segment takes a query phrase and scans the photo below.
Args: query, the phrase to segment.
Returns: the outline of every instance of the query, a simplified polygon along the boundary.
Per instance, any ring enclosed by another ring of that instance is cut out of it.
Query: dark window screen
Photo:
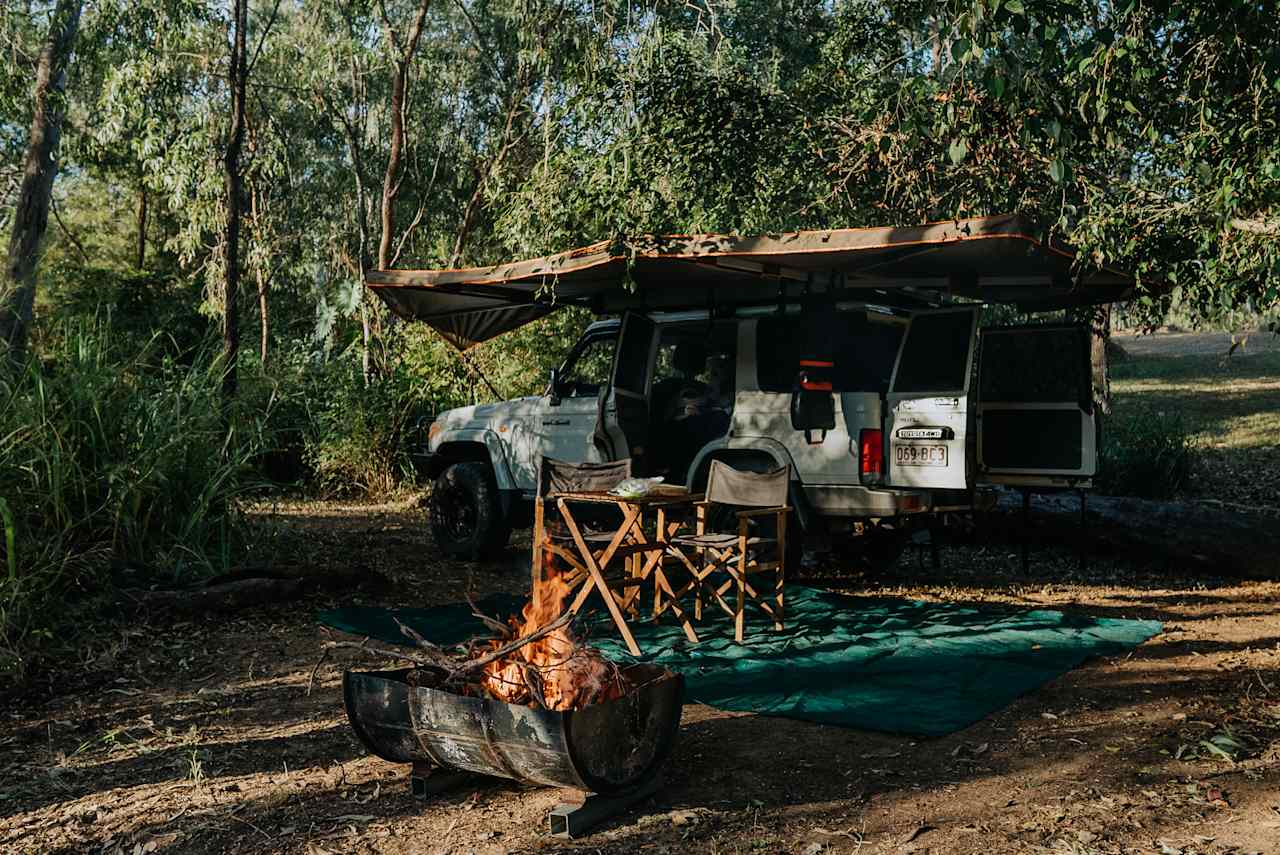
[[[957,391],[965,387],[966,375],[969,369],[968,358],[974,313],[967,311],[933,314],[924,314],[914,317],[908,332],[893,389],[894,393],[907,393]]]
[[[758,387],[764,391],[789,393],[792,389],[799,367],[801,346],[800,321],[796,316],[765,317],[758,322],[756,336],[756,362]]]
[[[862,312],[842,312],[839,317],[835,339],[833,390],[837,392],[883,392],[887,390],[902,333],[901,325],[872,322]],[[788,393],[792,391],[801,358],[805,356],[805,325],[797,315],[762,318],[757,324],[756,345],[757,382],[762,391]]]
[[[983,412],[982,439],[983,464],[992,469],[1040,469],[1074,471],[1079,470],[1082,464],[1083,451],[1082,416],[1078,410],[987,410]]]
[[[883,393],[887,391],[904,329],[903,325],[868,322],[863,318],[860,324],[851,324],[847,335],[837,342],[835,387],[837,391]]]
[[[1014,403],[1058,403],[1088,401],[1090,396],[1088,340],[1086,331],[1081,327],[985,331],[982,337],[980,377],[980,395],[982,401]]]

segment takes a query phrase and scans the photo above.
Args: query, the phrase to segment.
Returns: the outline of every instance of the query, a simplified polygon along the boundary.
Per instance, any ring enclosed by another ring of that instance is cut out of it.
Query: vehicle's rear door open
[[[608,395],[602,400],[602,416],[597,434],[600,445],[605,445],[608,459],[633,458],[636,469],[643,471],[649,443],[649,393],[650,371],[657,340],[657,324],[647,315],[628,311],[623,317]]]
[[[1092,391],[1089,332],[1083,325],[1043,325],[989,328],[981,331],[977,415],[979,481],[1029,487],[1088,486],[1097,470],[1097,433]]]
[[[925,311],[913,315],[900,347],[887,398],[885,461],[889,486],[946,489],[966,489],[969,485],[966,451],[969,415],[968,399],[979,306]]]

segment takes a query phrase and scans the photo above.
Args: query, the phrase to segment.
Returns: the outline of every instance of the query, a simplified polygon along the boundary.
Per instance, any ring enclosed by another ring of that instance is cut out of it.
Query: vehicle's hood
[[[536,419],[540,400],[539,396],[529,396],[506,401],[475,405],[445,411],[437,417],[431,428],[431,444],[433,448],[442,442],[449,441],[449,434],[457,431],[488,430],[506,433],[514,424],[529,425],[532,419]]]

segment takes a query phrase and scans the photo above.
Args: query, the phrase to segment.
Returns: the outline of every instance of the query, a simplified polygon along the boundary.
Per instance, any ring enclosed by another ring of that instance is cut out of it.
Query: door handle
[[[570,419],[544,419],[542,423],[546,426],[566,426],[570,424]]]

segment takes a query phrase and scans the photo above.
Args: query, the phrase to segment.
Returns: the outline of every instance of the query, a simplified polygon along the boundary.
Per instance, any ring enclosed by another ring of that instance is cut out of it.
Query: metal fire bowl
[[[438,767],[603,794],[626,792],[653,776],[671,751],[680,722],[684,686],[682,677],[658,666],[640,664],[623,669],[638,688],[619,699],[573,711],[559,712],[514,705],[486,698],[466,697],[427,686],[412,686],[406,681],[411,669],[344,673],[344,702],[350,723],[364,745],[374,754],[393,763],[426,762]]]

